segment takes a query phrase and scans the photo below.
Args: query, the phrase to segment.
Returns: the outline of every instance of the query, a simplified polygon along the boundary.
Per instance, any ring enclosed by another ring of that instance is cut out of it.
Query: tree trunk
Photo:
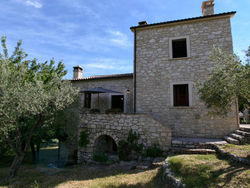
[[[25,154],[25,153],[22,152],[22,153],[16,155],[14,159],[10,168],[10,170],[8,180],[10,181],[16,176],[17,172],[19,169],[24,158]]]
[[[61,145],[61,141],[59,139],[58,146],[58,163],[60,160],[60,155]]]
[[[16,155],[13,162],[12,163],[9,174],[8,181],[11,181],[15,176],[21,165],[24,158],[26,152],[30,145],[31,139],[33,135],[34,131],[37,127],[42,121],[42,115],[40,115],[38,120],[36,124],[32,127],[29,133],[29,135],[25,142],[23,146],[23,143],[17,143],[17,150]],[[24,146],[24,148],[22,147]]]
[[[37,146],[37,160],[39,163],[40,157],[40,143],[38,143]]]
[[[30,145],[31,150],[32,154],[32,158],[35,165],[36,162],[36,155],[35,146],[33,142],[31,142]]]

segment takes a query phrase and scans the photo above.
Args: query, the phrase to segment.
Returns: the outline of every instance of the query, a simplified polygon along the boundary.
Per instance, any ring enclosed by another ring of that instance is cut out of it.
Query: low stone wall
[[[89,135],[90,143],[86,147],[82,148],[78,148],[78,162],[83,162],[81,161],[87,160],[92,156],[94,149],[95,142],[98,137],[104,135],[110,136],[114,140],[117,146],[120,140],[126,140],[130,129],[140,134],[140,138],[139,142],[145,144],[143,145],[147,147],[155,144],[159,144],[159,147],[164,151],[168,151],[171,145],[171,129],[168,127],[163,125],[159,122],[148,115],[144,114],[82,114],[78,133],[80,136],[80,132],[84,130],[88,131]]]

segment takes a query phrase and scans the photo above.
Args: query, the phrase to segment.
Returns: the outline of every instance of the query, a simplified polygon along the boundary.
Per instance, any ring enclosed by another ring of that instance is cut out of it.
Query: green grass
[[[169,157],[169,161],[171,169],[181,181],[187,185],[187,187],[245,187],[250,187],[250,168],[248,167],[236,165],[229,164],[227,161],[218,159],[215,155],[179,155],[175,156]]]
[[[221,146],[221,148],[228,152],[243,158],[245,158],[249,160],[250,160],[250,144],[240,145],[226,144],[228,145]]]
[[[157,167],[153,169],[145,170],[127,170],[123,168],[112,168],[108,166],[101,166],[97,167],[91,166],[75,166],[70,168],[60,169],[48,169],[48,168],[29,165],[23,165],[18,175],[10,185],[7,185],[4,179],[6,176],[9,168],[0,168],[0,187],[7,187],[5,186],[14,187],[47,187],[45,188],[54,187],[79,187],[102,188],[123,188],[121,187],[130,188],[138,188],[142,187],[147,188],[157,188],[166,187],[164,182],[161,179],[161,168]]]
[[[61,168],[49,168],[47,164],[52,163],[57,160],[57,149],[54,149],[53,145],[49,144],[45,148],[41,149],[40,154],[40,162],[35,165],[32,162],[30,152],[26,157],[24,163],[20,169],[17,176],[11,184],[7,184],[6,179],[8,175],[9,167],[12,161],[14,156],[9,156],[4,158],[3,161],[1,157],[0,174],[0,187],[46,187],[85,187],[98,188],[102,187],[111,188],[131,187],[138,188],[142,187],[157,188],[165,187],[165,183],[161,179],[161,167],[155,167],[154,169],[144,170],[129,170],[125,168],[118,167],[114,168],[106,165],[102,166],[82,166],[78,165]]]

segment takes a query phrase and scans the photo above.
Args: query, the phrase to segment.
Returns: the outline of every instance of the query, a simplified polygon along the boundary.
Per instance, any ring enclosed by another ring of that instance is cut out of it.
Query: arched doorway
[[[98,137],[95,141],[94,148],[94,152],[102,152],[106,154],[116,154],[117,152],[117,145],[113,138],[110,136],[106,135],[102,135]]]

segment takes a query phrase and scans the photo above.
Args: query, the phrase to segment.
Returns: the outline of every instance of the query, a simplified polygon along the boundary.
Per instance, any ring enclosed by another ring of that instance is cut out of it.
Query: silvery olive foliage
[[[56,65],[53,59],[48,62],[40,63],[35,59],[31,60],[27,60],[27,55],[21,47],[21,41],[18,42],[13,54],[9,56],[6,44],[6,37],[2,37],[1,40],[3,53],[0,53],[0,136],[5,139],[16,154],[16,157],[25,155],[31,139],[38,127],[43,125],[43,122],[47,121],[57,112],[64,109],[74,102],[78,95],[78,91],[73,87],[69,81],[62,81],[62,79],[66,74],[64,63],[60,62]]]
[[[249,60],[244,65],[241,61],[236,55],[228,54],[220,49],[218,48],[214,48],[211,54],[210,59],[214,66],[213,67],[208,77],[204,83],[198,83],[198,90],[201,99],[210,110],[210,115],[217,115],[224,116],[232,110],[232,106],[235,102],[237,98],[242,98],[240,99],[246,101],[246,105],[248,105],[250,101],[250,77]],[[249,49],[247,53],[250,53]]]

